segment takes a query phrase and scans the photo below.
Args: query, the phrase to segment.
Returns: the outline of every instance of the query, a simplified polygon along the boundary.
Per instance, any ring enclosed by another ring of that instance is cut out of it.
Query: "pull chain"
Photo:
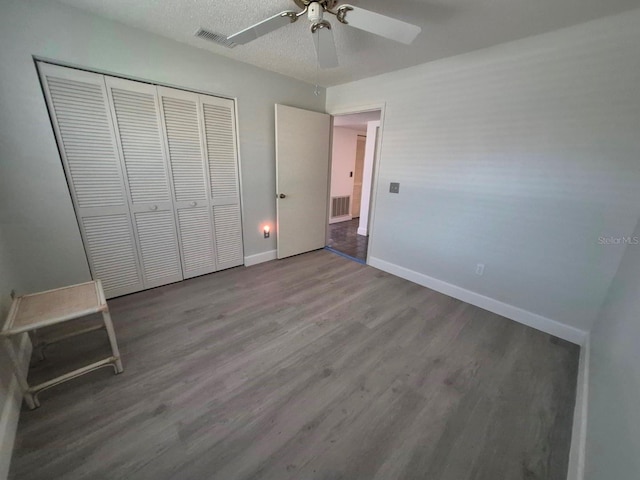
[[[316,74],[316,81],[314,93],[315,96],[319,96],[320,94],[318,82],[319,81],[320,67],[320,47],[321,49],[319,33],[320,35],[320,29],[318,29],[315,33],[316,36],[317,34],[317,51]]]

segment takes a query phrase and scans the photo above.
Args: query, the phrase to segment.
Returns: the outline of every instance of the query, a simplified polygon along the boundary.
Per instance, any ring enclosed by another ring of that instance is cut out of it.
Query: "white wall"
[[[264,223],[275,225],[275,180],[274,103],[280,103],[320,111],[324,110],[324,91],[316,97],[311,85],[221,57],[208,52],[140,31],[52,2],[2,0],[0,7],[0,201],[0,224],[13,251],[12,255],[23,273],[25,290],[37,290],[87,280],[89,272],[69,194],[32,57],[34,55],[95,70],[238,98],[244,212],[245,256],[275,250],[275,237],[263,240],[261,228]]]
[[[603,235],[631,235],[640,211],[640,9],[625,14],[440,61],[327,89],[327,112],[386,102],[371,255],[411,277],[435,279],[451,291],[464,292],[488,304],[498,301],[504,310],[554,327],[576,341],[593,323],[621,259],[623,247],[602,248],[597,239]],[[388,194],[388,183],[401,182],[400,195]],[[476,263],[486,263],[485,276],[475,276]]]
[[[613,281],[600,316],[591,334],[591,343],[588,415],[587,425],[586,480],[636,479],[640,473],[640,245],[628,245],[619,270]],[[640,222],[632,235],[640,242]]]
[[[333,127],[332,155],[331,180],[330,197],[348,196],[352,196],[353,192],[353,183],[354,178],[349,176],[351,172],[355,172],[355,167],[357,143],[358,131],[347,127]]]

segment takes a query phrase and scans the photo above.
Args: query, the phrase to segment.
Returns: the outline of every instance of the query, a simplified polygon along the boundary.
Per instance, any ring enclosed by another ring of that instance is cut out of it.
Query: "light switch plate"
[[[391,182],[390,185],[390,190],[389,188],[390,193],[399,193],[400,188],[400,184],[395,182]]]

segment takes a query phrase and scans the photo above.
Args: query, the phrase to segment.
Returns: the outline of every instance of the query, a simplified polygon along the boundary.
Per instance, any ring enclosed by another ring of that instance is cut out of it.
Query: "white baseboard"
[[[1,407],[0,420],[0,480],[5,480],[8,474],[22,402],[22,397],[16,378],[12,375],[7,390],[7,394]],[[24,335],[19,346],[19,353],[24,375],[28,372],[29,361],[31,354],[31,344],[27,335]]]
[[[358,235],[367,236],[368,236],[368,230],[365,228],[358,228],[357,233]]]
[[[590,344],[590,337],[588,334],[586,340],[582,347],[580,354],[576,396],[576,403],[574,411],[572,434],[567,480],[584,480],[585,469],[588,408],[589,384]]]
[[[277,259],[277,250],[272,250],[265,252],[244,257],[244,265],[247,267]]]
[[[375,257],[369,257],[369,265],[452,297],[492,312],[536,329],[582,346],[587,338],[587,332],[497,300],[403,267],[385,261]]]
[[[352,215],[343,215],[345,216],[335,217],[330,219],[329,224],[339,223],[341,222],[348,221],[352,220]]]

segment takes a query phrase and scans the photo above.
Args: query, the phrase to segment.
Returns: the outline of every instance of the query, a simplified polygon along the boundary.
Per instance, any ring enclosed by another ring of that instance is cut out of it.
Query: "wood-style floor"
[[[566,479],[579,347],[324,250],[248,268],[242,267],[109,301],[126,369],[119,377],[105,368],[42,393],[40,410],[22,412],[10,479],[246,479],[355,480],[360,479],[497,480]],[[50,373],[53,365],[68,368],[109,351],[103,331],[51,346],[47,360],[31,369],[33,378]]]
[[[333,224],[329,224],[329,237],[328,246],[335,250],[362,261],[366,262],[368,246],[368,237],[357,234],[359,223],[359,218]]]

